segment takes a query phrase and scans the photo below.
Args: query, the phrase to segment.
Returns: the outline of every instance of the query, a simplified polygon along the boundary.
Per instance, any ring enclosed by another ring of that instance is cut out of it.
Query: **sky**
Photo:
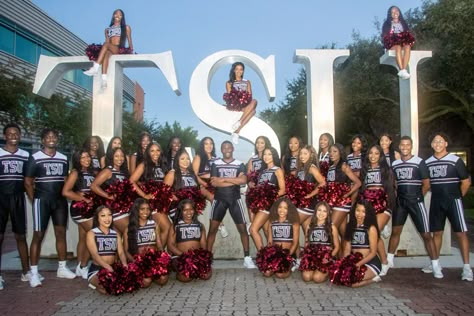
[[[78,1],[50,0],[32,0],[35,4],[51,17],[87,43],[104,42],[104,30],[109,24],[113,11],[118,8],[124,11],[127,23],[132,29],[132,38],[135,51],[140,54],[157,53],[172,50],[181,96],[177,96],[157,69],[125,69],[126,75],[141,85],[145,92],[145,119],[161,123],[178,121],[183,128],[190,126],[199,132],[198,138],[213,136],[217,146],[224,140],[229,140],[230,136],[212,129],[200,121],[191,108],[189,97],[189,82],[194,69],[206,57],[219,51],[231,49],[247,50],[264,58],[275,55],[276,97],[272,103],[267,100],[263,85],[257,75],[249,68],[244,77],[252,81],[253,97],[258,100],[257,111],[277,106],[287,95],[287,83],[295,79],[302,65],[293,63],[293,57],[296,49],[311,49],[334,43],[337,48],[345,48],[352,40],[352,32],[358,32],[363,38],[378,34],[374,21],[382,23],[391,4],[399,6],[402,12],[421,6],[422,0],[401,0],[397,1],[371,0],[354,1],[350,0],[297,0],[293,1],[247,0],[231,1],[205,0],[201,1],[185,0],[148,1],[144,0],[84,0]],[[210,94],[216,102],[223,103],[222,98],[231,65],[224,65],[215,73],[210,86]],[[246,161],[252,152],[252,145],[242,141],[236,147],[235,157]]]

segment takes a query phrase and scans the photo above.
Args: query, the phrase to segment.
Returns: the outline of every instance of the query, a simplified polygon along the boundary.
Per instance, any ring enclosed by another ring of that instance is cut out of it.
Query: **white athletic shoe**
[[[225,238],[229,236],[229,235],[228,231],[224,225],[220,225],[218,229],[220,233],[222,238]]]
[[[63,267],[58,267],[57,273],[57,277],[59,278],[74,279],[76,276],[76,274],[74,273],[65,266]]]
[[[75,271],[76,275],[77,276],[87,280],[88,276],[88,266],[81,268],[81,264],[79,263],[77,266]]]
[[[103,89],[107,88],[107,76],[106,74],[102,74],[101,79],[101,88]]]
[[[38,274],[32,273],[29,272],[29,279],[30,287],[34,288],[37,287],[41,287],[42,285],[41,280],[40,282],[39,276]]]
[[[251,257],[250,256],[246,256],[245,258],[244,256],[244,262],[243,264],[245,268],[250,269],[255,269],[256,267],[256,266],[253,261]]]
[[[291,270],[293,272],[297,271],[300,265],[301,259],[299,258],[297,258],[292,267]]]
[[[96,75],[99,71],[99,69],[100,65],[94,62],[93,66],[89,69],[88,70],[83,72],[84,74],[88,76],[92,76]]]
[[[29,281],[32,274],[32,273],[33,272],[29,271],[25,274],[21,273],[21,281],[23,282],[27,282]],[[38,277],[41,282],[44,281],[45,278],[39,273],[37,273]]]
[[[381,271],[379,274],[379,276],[383,276],[387,275],[388,271],[390,268],[389,264],[382,264]]]
[[[473,273],[471,268],[470,267],[468,268],[463,268],[463,270],[461,278],[462,280],[472,282],[473,280]]]
[[[232,130],[237,130],[241,125],[240,120],[236,121],[231,127],[232,127]]]
[[[434,277],[438,279],[442,279],[444,276],[442,272],[442,270],[440,266],[439,265],[435,267],[432,267],[432,272]]]
[[[391,227],[388,223],[387,226],[386,224],[381,232],[381,236],[385,239],[388,239],[390,237],[391,233]]]
[[[427,266],[422,268],[421,271],[424,273],[433,273],[433,268],[431,264],[430,264]],[[441,269],[441,266],[438,267]]]
[[[401,69],[403,70],[400,70],[397,74],[400,78],[405,80],[410,78],[411,76],[406,69]]]
[[[376,283],[383,281],[382,280],[380,276],[378,275],[376,275],[376,276],[372,278],[372,281]]]
[[[0,276],[0,290],[3,290],[4,289],[4,285],[5,281],[4,281],[2,276]]]
[[[231,135],[232,141],[236,146],[239,142],[239,134],[235,133],[233,133]]]

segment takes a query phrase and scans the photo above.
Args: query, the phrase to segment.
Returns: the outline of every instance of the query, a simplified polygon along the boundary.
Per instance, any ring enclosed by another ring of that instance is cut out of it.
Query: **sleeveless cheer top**
[[[368,228],[364,226],[361,226],[356,228],[353,234],[351,242],[351,245],[353,249],[369,249],[370,247],[369,239]]]
[[[262,170],[263,164],[263,160],[260,158],[259,158],[257,154],[255,156],[254,154],[251,158],[252,171],[257,171],[257,172]]]
[[[293,240],[293,225],[287,221],[286,221],[282,223],[278,221],[274,221],[271,226],[272,230],[272,235],[274,243],[275,242],[292,242]]]
[[[324,226],[315,226],[308,231],[308,240],[310,244],[315,245],[332,246],[330,241],[330,237],[327,232]]]
[[[154,220],[148,220],[146,224],[143,226],[139,226],[137,230],[137,246],[139,247],[148,246],[152,246],[156,245],[156,231],[155,233],[156,224]]]
[[[107,29],[107,34],[108,38],[117,37],[117,36],[120,37],[121,35],[121,27],[119,24],[118,26],[114,25],[108,28]]]
[[[357,156],[354,156],[354,153],[352,153],[347,156],[347,163],[350,167],[352,171],[357,172],[358,172],[361,170],[362,166],[362,159],[361,155]]]
[[[305,172],[304,170],[300,170],[297,172],[297,176],[300,180],[305,181],[312,183],[316,183],[316,179],[314,177],[311,173],[305,174]],[[310,167],[310,168],[314,166],[315,167],[316,167],[313,163]]]
[[[179,221],[175,228],[176,234],[176,243],[179,243],[191,241],[198,241],[198,243],[201,239],[201,223],[195,223],[187,224],[183,221]]]
[[[128,177],[126,174],[119,170],[117,170],[111,166],[106,167],[111,170],[112,174],[111,178],[106,180],[103,184],[103,187],[107,187],[109,186],[117,180],[122,182],[123,181],[126,179],[128,179]]]
[[[233,81],[232,84],[232,88],[233,88],[239,91],[247,91],[248,84],[248,80],[242,79],[244,80],[237,81]]]
[[[200,164],[198,172],[198,176],[207,175],[205,174],[210,174],[211,170],[211,166],[213,162],[218,158],[215,157],[211,157],[206,164],[202,166]]]
[[[382,178],[381,173],[381,171],[379,167],[375,168],[369,168],[365,177],[364,182],[366,188],[370,188],[374,187],[379,188],[383,188]]]
[[[341,168],[337,169],[335,165],[331,165],[328,170],[327,176],[326,179],[327,183],[349,183],[351,182],[347,175],[343,172]]]
[[[105,256],[116,255],[117,251],[117,233],[111,228],[108,234],[103,233],[98,227],[92,229],[95,235],[95,241],[97,248],[98,254],[101,256]]]
[[[86,172],[78,173],[78,177],[74,185],[73,191],[78,192],[89,192],[91,191],[90,187],[95,178],[94,174],[92,174],[86,171]]]
[[[194,177],[190,174],[182,174],[181,179],[181,187],[196,187],[197,185],[197,183]]]
[[[258,181],[258,185],[260,185],[268,181],[269,184],[278,186],[278,181],[275,172],[280,168],[276,166],[272,167],[273,168],[263,170],[263,171],[260,176]]]

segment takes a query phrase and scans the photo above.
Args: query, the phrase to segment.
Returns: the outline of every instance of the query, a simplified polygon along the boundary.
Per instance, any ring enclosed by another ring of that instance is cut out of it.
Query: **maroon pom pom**
[[[249,189],[246,194],[246,200],[247,206],[251,211],[255,213],[261,210],[268,210],[275,201],[277,197],[278,191],[277,187],[273,185],[267,181],[261,184]]]
[[[139,267],[140,271],[144,278],[158,278],[161,276],[169,274],[169,267],[171,260],[170,255],[166,252],[149,248],[144,253],[140,254],[134,256],[135,261],[133,262]]]
[[[170,207],[170,209],[172,209],[176,208],[178,203],[182,200],[187,199],[194,201],[196,210],[201,216],[206,206],[206,201],[205,197],[201,192],[201,190],[197,187],[183,187],[175,192],[176,198],[177,196],[178,201],[173,201]]]
[[[332,251],[331,247],[322,245],[312,245],[310,244],[304,248],[301,256],[301,260],[299,270],[302,271],[309,270],[313,271],[318,270],[324,273],[328,273],[335,261],[335,257],[332,256]]]
[[[172,188],[162,182],[158,181],[151,180],[144,183],[141,187],[142,191],[146,194],[152,194],[153,198],[149,200],[150,207],[152,211],[163,213],[167,212],[169,207],[172,200]]]
[[[395,33],[391,32],[387,34],[383,37],[383,44],[385,49],[391,49],[393,46],[398,45],[403,46],[408,45],[411,47],[415,44],[415,39],[413,35],[409,31],[405,31],[400,33]]]
[[[257,171],[255,170],[248,173],[247,174],[247,182],[254,182],[252,183],[257,184],[260,176],[260,171]]]
[[[248,105],[252,100],[252,94],[249,94],[247,91],[243,90],[239,90],[232,88],[230,92],[228,93],[224,93],[223,98],[226,103],[226,108],[230,111],[242,111],[244,107]]]
[[[200,278],[202,279],[208,276],[212,269],[213,254],[209,251],[202,248],[197,249],[191,249],[181,255],[177,259],[177,272],[183,275],[187,278],[197,279]]]
[[[143,279],[141,275],[140,270],[136,264],[132,263],[127,266],[123,266],[122,264],[118,263],[112,264],[113,272],[111,272],[106,269],[101,269],[97,274],[99,281],[100,285],[105,289],[108,294],[115,295],[120,295],[126,293],[131,293],[137,290],[141,287],[143,283]]]
[[[133,49],[124,47],[120,47],[119,50],[119,54],[133,54]]]
[[[269,271],[276,273],[283,273],[288,272],[291,268],[293,264],[294,260],[290,254],[289,249],[285,249],[280,245],[270,245],[260,249],[257,253],[256,260],[257,266],[262,273]]]
[[[288,175],[285,179],[285,185],[288,197],[296,207],[301,208],[306,208],[310,206],[313,198],[308,199],[304,197],[313,191],[315,187],[315,184],[304,180],[299,179],[299,178],[292,175]]]
[[[350,286],[363,280],[367,269],[368,268],[364,265],[359,268],[356,267],[356,263],[360,261],[363,257],[362,253],[356,252],[345,257],[335,262],[332,266],[330,270],[330,279],[331,283],[338,285]]]
[[[104,190],[108,193],[115,196],[114,200],[105,199],[105,205],[111,209],[114,214],[124,214],[128,213],[133,204],[134,201],[138,196],[133,186],[129,180],[126,179],[122,181],[117,180],[112,183],[109,187]]]
[[[318,195],[318,201],[325,201],[332,207],[341,207],[347,205],[351,203],[351,197],[344,198],[343,196],[349,192],[351,188],[347,183],[331,182],[324,187],[319,190]]]
[[[367,201],[371,203],[374,209],[376,214],[378,214],[383,213],[386,209],[387,211],[387,195],[383,189],[373,190],[365,189],[361,195],[360,199],[363,200]]]
[[[78,214],[80,214],[82,218],[87,219],[92,218],[97,207],[104,204],[105,200],[105,199],[91,191],[92,192],[87,192],[84,194],[84,198],[88,199],[92,202],[90,203],[85,202],[87,201],[73,201],[71,205],[71,207],[77,210]]]
[[[91,44],[87,46],[85,50],[87,57],[92,61],[97,61],[102,45],[100,44]]]
[[[319,165],[320,173],[321,173],[323,177],[327,178],[327,175],[329,167],[329,162],[328,162],[324,160],[325,161],[320,161]]]

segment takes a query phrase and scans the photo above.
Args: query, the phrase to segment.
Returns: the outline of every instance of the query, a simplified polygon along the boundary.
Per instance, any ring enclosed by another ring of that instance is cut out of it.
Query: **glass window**
[[[90,77],[83,74],[83,70],[77,69],[75,71],[75,83],[88,90],[88,91],[92,91],[93,77]]]
[[[23,36],[17,34],[16,41],[16,46],[15,55],[20,58],[24,60],[33,64],[37,64],[37,45]]]
[[[0,50],[6,51],[7,52],[13,55],[14,53],[14,32],[2,26],[0,26]]]
[[[133,103],[129,100],[125,98],[123,100],[123,110],[129,113],[133,113]]]

